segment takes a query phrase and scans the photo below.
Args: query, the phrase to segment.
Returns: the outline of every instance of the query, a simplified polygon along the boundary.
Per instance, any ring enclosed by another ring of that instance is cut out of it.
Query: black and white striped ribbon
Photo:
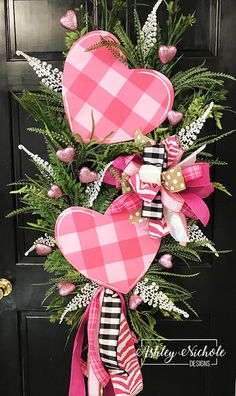
[[[167,156],[165,146],[164,144],[158,144],[158,145],[146,147],[144,149],[143,157],[145,164],[152,165],[159,167],[161,167],[161,172],[167,168]],[[161,195],[158,193],[153,201],[149,203],[143,201],[142,210],[142,217],[147,218],[158,220],[161,220],[163,216],[163,208],[161,200]]]
[[[101,359],[105,367],[110,370],[114,370],[116,374],[122,374],[125,372],[119,366],[117,358],[117,349],[119,337],[120,329],[120,322],[122,310],[122,304],[120,299],[117,293],[109,289],[105,289],[101,309],[100,321],[99,338],[99,350]]]
[[[144,147],[143,157],[145,164],[153,165],[162,167],[162,170],[165,170],[167,167],[167,156],[165,146],[164,144],[157,144],[159,145]]]

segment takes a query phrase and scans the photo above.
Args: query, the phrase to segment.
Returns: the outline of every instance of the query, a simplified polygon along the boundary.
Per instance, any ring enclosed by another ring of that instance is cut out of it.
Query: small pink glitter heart
[[[41,243],[37,243],[35,246],[35,250],[37,255],[42,256],[46,256],[52,252],[52,248],[49,246]]]
[[[62,296],[66,296],[70,294],[75,290],[76,286],[73,284],[69,282],[60,282],[59,284],[58,282],[57,288],[58,286],[59,294]]]
[[[71,10],[68,10],[65,15],[64,15],[60,18],[60,22],[61,26],[68,30],[73,31],[75,31],[76,30],[78,25],[77,23],[77,19],[75,11]]]
[[[59,186],[55,185],[52,185],[49,191],[48,192],[48,197],[51,198],[57,198],[63,195],[63,193]]]
[[[82,183],[90,183],[95,181],[96,179],[97,181],[97,173],[92,171],[88,168],[86,167],[82,167],[79,173],[79,181]]]
[[[66,147],[68,148],[58,150],[56,153],[58,159],[65,163],[71,163],[73,160],[75,155],[75,151],[73,147]]]
[[[143,301],[142,297],[138,295],[132,294],[129,299],[129,307],[131,310],[135,310],[142,302]]]
[[[167,116],[169,123],[173,126],[179,123],[183,118],[183,113],[181,112],[176,111],[172,110],[168,112],[168,116]]]
[[[158,261],[159,261],[159,262],[164,268],[169,269],[173,267],[172,259],[172,255],[167,253],[165,254],[164,254],[160,257]]]
[[[177,48],[174,46],[167,46],[163,45],[159,47],[158,51],[158,55],[160,60],[162,64],[166,64],[170,62],[175,56],[177,52]]]

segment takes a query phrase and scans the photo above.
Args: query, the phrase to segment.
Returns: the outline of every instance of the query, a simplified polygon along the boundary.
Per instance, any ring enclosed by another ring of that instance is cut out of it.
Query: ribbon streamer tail
[[[189,166],[195,163],[197,158],[197,155],[206,148],[206,144],[202,146],[196,150],[183,160],[178,164],[179,166],[184,167]]]
[[[102,396],[103,394],[103,389],[94,373],[92,366],[89,363],[88,376],[88,396]]]
[[[178,213],[172,212],[164,208],[164,218],[167,224],[170,233],[173,238],[177,241],[181,243],[185,243],[189,242],[188,234],[186,216],[182,213]]]
[[[71,373],[70,385],[69,392],[69,396],[86,396],[84,377],[85,372],[83,372],[82,368],[81,359],[82,347],[84,335],[85,325],[87,323],[90,307],[88,306],[81,322],[77,333],[75,338],[72,358]]]

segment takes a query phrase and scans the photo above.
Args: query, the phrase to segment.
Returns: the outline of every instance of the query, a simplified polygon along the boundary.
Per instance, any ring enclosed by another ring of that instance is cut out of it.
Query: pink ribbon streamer
[[[97,355],[96,346],[95,334],[97,334],[97,340],[98,338],[98,333],[99,332],[95,333],[96,327],[97,326],[94,320],[94,313],[96,316],[98,308],[100,308],[99,299],[100,295],[104,288],[99,288],[90,304],[88,305],[81,322],[75,338],[72,357],[71,372],[70,384],[69,391],[69,396],[86,396],[86,392],[84,380],[84,375],[88,375],[89,371],[86,362],[81,358],[83,342],[85,330],[85,326],[87,323],[92,321],[92,327],[89,332],[88,337],[89,351],[92,350],[92,358],[90,359],[90,363],[92,366],[94,374],[101,385],[105,387],[109,383],[110,379],[109,375],[104,368],[101,361],[99,356]],[[110,393],[105,396],[114,396],[114,393]],[[99,326],[99,320],[97,317],[97,322]]]
[[[88,376],[90,371],[88,368],[87,364],[81,357],[85,329],[85,325],[88,324],[88,338],[89,360],[89,364],[91,365],[93,377],[92,380],[94,382],[94,390],[96,391],[98,387],[95,381],[97,380],[100,385],[104,388],[104,396],[117,396],[112,384],[112,376],[105,369],[100,358],[99,351],[98,337],[100,318],[100,296],[104,289],[103,287],[100,287],[96,293],[93,299],[87,307],[81,322],[75,338],[73,350],[71,370],[71,375],[69,391],[69,396],[86,396],[86,392],[84,380],[84,376]],[[126,308],[124,299],[122,295],[118,292],[122,305],[122,313],[126,318]],[[93,388],[93,387],[90,383],[90,394]],[[95,396],[95,394],[91,394],[88,396]]]

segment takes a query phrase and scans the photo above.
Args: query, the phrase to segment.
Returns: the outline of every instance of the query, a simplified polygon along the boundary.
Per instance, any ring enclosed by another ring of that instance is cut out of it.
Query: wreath
[[[121,21],[126,4],[124,0],[113,0],[111,8],[104,2],[99,3],[99,22],[95,24],[93,15],[81,6],[77,11],[69,10],[59,21],[66,30],[66,52],[63,72],[40,60],[18,51],[18,55],[25,58],[41,80],[38,92],[25,91],[15,98],[40,126],[28,128],[28,132],[42,135],[48,154],[46,161],[22,145],[18,145],[36,166],[37,174],[14,183],[15,189],[10,193],[18,195],[21,206],[7,216],[31,213],[34,219],[26,227],[41,234],[25,254],[45,256],[44,268],[50,275],[51,286],[45,294],[44,304],[51,313],[50,322],[65,321],[72,331],[77,329],[72,366],[70,396],[75,396],[83,386],[83,375],[88,375],[89,391],[93,396],[102,388],[114,394],[134,395],[142,391],[142,379],[134,345],[143,339],[143,345],[161,348],[163,336],[156,332],[157,313],[178,320],[197,314],[189,302],[193,294],[178,284],[178,278],[196,277],[197,273],[180,274],[172,270],[175,261],[199,262],[203,253],[220,254],[212,242],[202,231],[198,224],[206,226],[211,215],[204,200],[217,188],[230,196],[224,184],[210,179],[210,171],[213,166],[227,165],[225,161],[213,156],[206,148],[232,133],[200,135],[206,121],[210,117],[220,130],[227,92],[224,88],[224,79],[235,80],[232,76],[209,70],[204,64],[176,72],[174,67],[181,61],[182,55],[178,55],[177,48],[184,34],[195,22],[195,14],[183,15],[175,1],[162,2],[168,14],[165,26],[161,26],[157,19],[157,11],[162,1],[157,1],[142,27],[137,10],[133,9],[135,34],[133,39],[126,33]],[[81,359],[84,325],[87,324],[89,363]]]

